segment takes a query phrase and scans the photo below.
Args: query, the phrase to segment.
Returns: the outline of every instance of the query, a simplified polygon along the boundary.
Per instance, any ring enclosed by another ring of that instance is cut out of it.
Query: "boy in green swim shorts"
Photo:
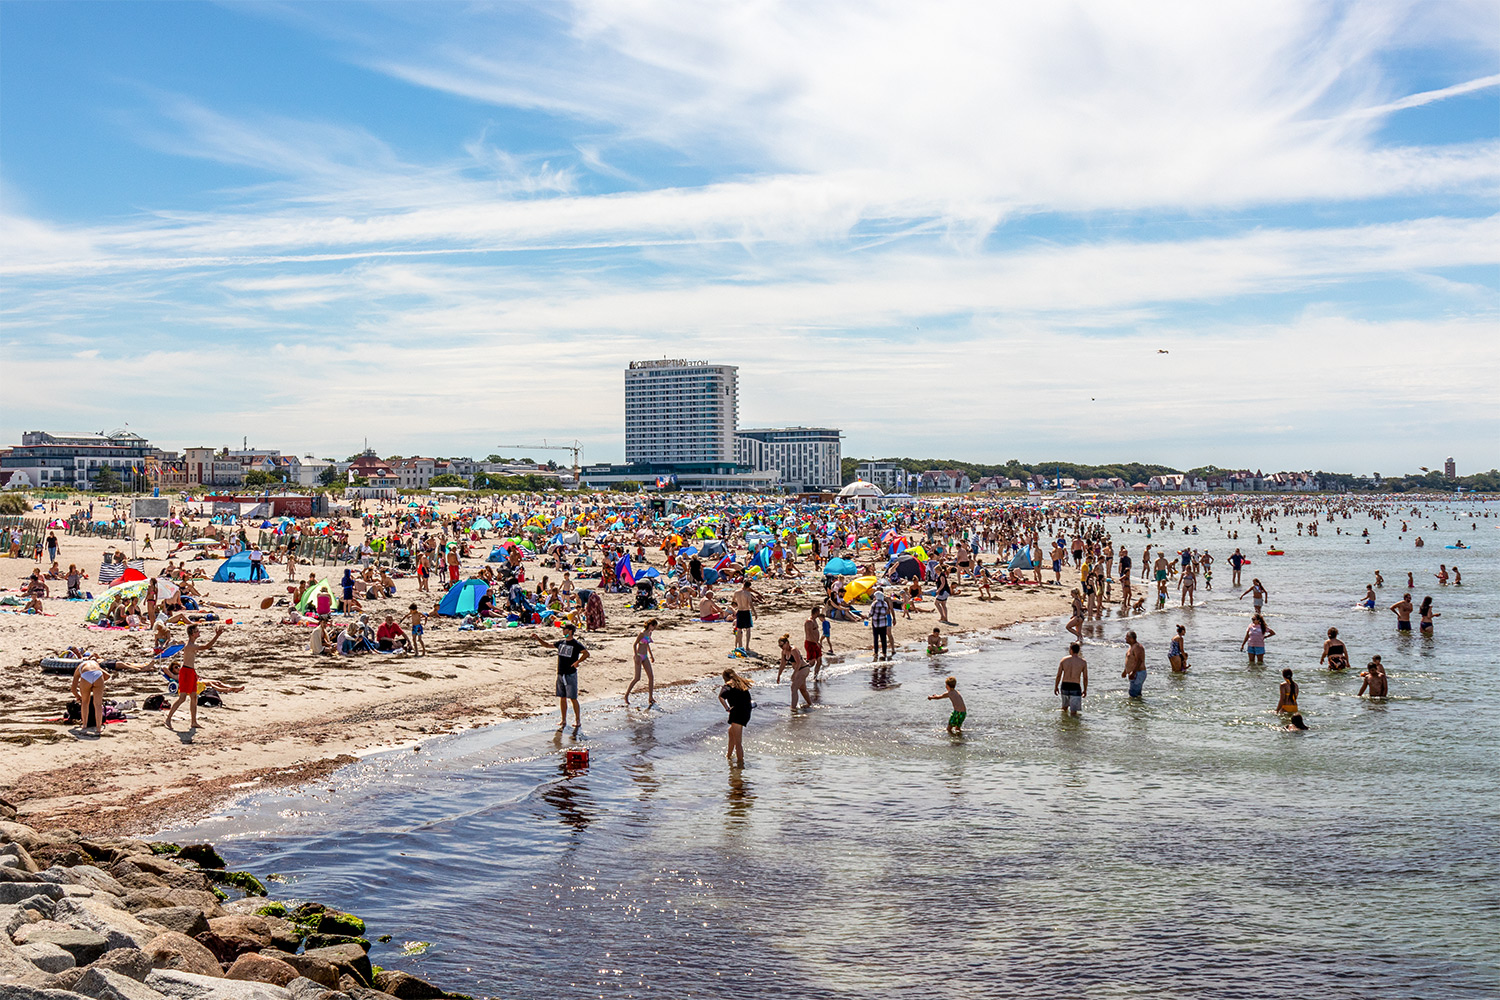
[[[946,691],[929,696],[928,700],[948,699],[953,709],[947,724],[947,731],[951,734],[962,734],[962,725],[966,717],[966,706],[962,697],[957,691],[957,681],[955,676],[949,676],[945,681]]]

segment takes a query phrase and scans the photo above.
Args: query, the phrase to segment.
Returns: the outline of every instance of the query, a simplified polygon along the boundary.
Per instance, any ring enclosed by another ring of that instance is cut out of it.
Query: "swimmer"
[[[1300,732],[1307,731],[1308,727],[1300,714],[1293,714],[1290,719],[1284,730],[1290,732]]]
[[[947,733],[954,735],[962,735],[962,725],[966,717],[966,705],[962,697],[957,690],[957,681],[955,676],[948,676],[945,681],[945,691],[928,696],[928,700],[946,699],[950,701],[952,709],[947,725]]]
[[[1366,593],[1361,605],[1367,609],[1374,609],[1376,604],[1376,595],[1373,585],[1367,585]]]

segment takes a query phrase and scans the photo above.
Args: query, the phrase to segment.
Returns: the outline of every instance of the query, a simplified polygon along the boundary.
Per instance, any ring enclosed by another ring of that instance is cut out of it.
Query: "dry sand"
[[[244,790],[319,780],[356,755],[461,728],[556,711],[554,654],[532,641],[532,628],[466,632],[453,619],[428,619],[426,656],[313,657],[307,650],[310,628],[278,623],[286,608],[258,609],[262,597],[285,596],[285,566],[270,565],[275,584],[197,584],[207,598],[256,607],[222,613],[235,621],[198,664],[201,678],[245,685],[244,693],[225,695],[223,708],[199,708],[200,728],[189,733],[187,705],[178,711],[173,730],[163,728],[161,712],[135,712],[96,738],[60,721],[71,678],[42,675],[39,660],[83,644],[103,658],[143,663],[152,653],[151,632],[95,631],[82,626],[88,602],[45,600],[47,616],[0,613],[0,794],[18,805],[21,821],[40,827],[61,825],[89,833],[145,833],[206,812]],[[632,612],[624,595],[603,595],[609,624],[603,631],[582,634],[592,656],[579,670],[585,716],[589,700],[619,699],[632,676],[631,643],[646,617],[660,618],[655,649],[657,685],[689,684],[722,671],[734,639],[730,625],[695,622],[689,611]],[[997,588],[994,602],[961,595],[950,602],[951,627],[945,633],[994,629],[1067,611],[1064,587]],[[764,604],[757,616],[753,645],[774,666],[775,637],[788,632],[798,643],[818,586],[816,577],[804,581],[765,580],[756,585]],[[103,553],[122,543],[60,535],[62,568],[71,562],[96,575]],[[160,673],[120,673],[108,685],[106,697],[141,701],[167,689]],[[869,630],[863,625],[835,622],[832,640],[840,656],[868,657]],[[364,603],[371,616],[401,612],[416,598],[417,580],[398,579],[396,597]],[[0,558],[0,586],[13,589],[36,565],[29,559]],[[933,626],[935,614],[895,622],[894,641],[917,641]],[[442,592],[438,583],[418,603],[426,611]],[[528,562],[527,579],[556,572]],[[153,576],[165,562],[147,557],[146,572]],[[336,581],[341,571],[330,567],[317,572]],[[53,581],[54,593],[66,593],[65,583]],[[165,542],[157,541],[154,555],[165,555]],[[211,573],[220,560],[201,563]]]

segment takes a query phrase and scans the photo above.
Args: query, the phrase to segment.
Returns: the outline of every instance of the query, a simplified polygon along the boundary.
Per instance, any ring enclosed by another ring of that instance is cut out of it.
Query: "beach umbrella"
[[[875,576],[861,576],[854,579],[845,585],[843,598],[847,602],[852,602],[871,593],[878,582]]]
[[[494,528],[494,524],[489,519],[484,517],[480,517],[473,522],[471,527],[477,530],[490,530]]]
[[[916,558],[908,553],[896,559],[891,569],[891,577],[904,580],[915,578],[925,578],[926,573],[924,565]]]
[[[823,574],[830,576],[855,576],[858,572],[858,567],[853,561],[839,557],[828,560],[823,569]]]
[[[103,618],[110,605],[119,597],[134,597],[144,595],[148,585],[148,580],[141,579],[112,587],[93,601],[85,616],[85,622],[92,623]]]

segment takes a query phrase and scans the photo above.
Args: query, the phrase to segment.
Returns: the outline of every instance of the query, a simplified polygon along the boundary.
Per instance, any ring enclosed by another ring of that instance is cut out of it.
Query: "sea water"
[[[1059,619],[955,638],[950,653],[929,657],[918,643],[933,615],[897,622],[897,637],[909,640],[888,670],[873,670],[861,628],[836,631],[843,659],[824,673],[814,710],[792,715],[787,688],[757,671],[745,770],[727,768],[716,683],[668,689],[655,710],[586,703],[584,732],[556,734],[547,718],[474,730],[360,761],[310,789],[250,796],[175,838],[211,838],[235,866],[280,875],[273,896],[316,899],[357,913],[393,940],[373,946],[371,960],[469,993],[509,997],[911,997],[915,996],[1454,997],[1500,996],[1500,809],[1495,651],[1500,641],[1500,518],[1469,520],[1483,505],[1433,504],[1410,523],[1428,547],[1364,519],[1326,523],[1321,538],[1297,537],[1292,518],[1276,518],[1283,556],[1265,556],[1252,524],[1199,521],[1200,534],[1154,533],[1157,547],[1208,549],[1216,559],[1212,591],[1199,587],[1199,606],[1135,616],[1085,628],[1091,682],[1081,718],[1062,717],[1052,681],[1068,638]],[[1252,608],[1231,587],[1226,557],[1238,543],[1271,593],[1265,668],[1252,668],[1238,648]],[[1410,571],[1441,613],[1434,635],[1396,634],[1391,612]],[[1274,711],[1282,667],[1295,669],[1309,732],[1287,733]],[[1142,700],[1127,699],[1122,672],[1126,628],[1139,632],[1151,668]],[[970,711],[961,738],[944,732],[948,702],[927,700],[953,674]],[[1390,699],[1356,698],[1363,664],[1377,652],[1388,666]],[[1317,667],[1326,627],[1338,626],[1353,668],[1337,675]],[[1177,623],[1186,626],[1191,671],[1172,675],[1164,651]],[[1143,529],[1112,522],[1116,538],[1140,564]],[[1377,568],[1386,577],[1377,611],[1356,607]],[[561,751],[581,743],[592,750],[588,769],[566,772]],[[1432,573],[1457,560],[1464,586],[1439,587]],[[1461,536],[1471,550],[1443,549]]]

